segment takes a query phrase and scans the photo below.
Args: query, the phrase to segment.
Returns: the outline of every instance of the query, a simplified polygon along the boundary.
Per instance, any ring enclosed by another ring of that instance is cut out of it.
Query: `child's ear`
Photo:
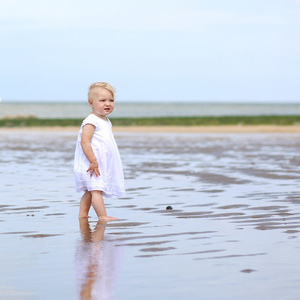
[[[92,107],[93,107],[93,103],[92,99],[88,99],[89,106]]]

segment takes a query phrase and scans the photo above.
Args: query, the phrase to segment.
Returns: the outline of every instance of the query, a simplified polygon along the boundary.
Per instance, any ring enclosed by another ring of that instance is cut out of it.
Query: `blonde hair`
[[[106,82],[96,82],[92,84],[91,84],[88,91],[88,99],[91,99],[93,95],[93,92],[94,88],[103,88],[109,91],[112,94],[113,98],[116,91],[114,87],[110,84]]]

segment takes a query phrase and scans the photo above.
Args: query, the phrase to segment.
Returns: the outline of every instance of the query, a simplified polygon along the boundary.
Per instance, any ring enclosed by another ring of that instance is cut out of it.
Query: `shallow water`
[[[124,165],[127,189],[127,198],[106,201],[108,213],[121,219],[106,225],[97,224],[93,210],[89,222],[79,224],[77,217],[80,195],[75,193],[72,170],[74,147],[76,132],[0,132],[0,174],[1,178],[0,227],[1,248],[0,253],[0,299],[85,299],[83,294],[90,294],[97,299],[298,299],[300,271],[299,242],[300,218],[300,160],[299,156],[300,134],[159,134],[115,133]],[[166,206],[172,206],[173,210],[166,210]]]
[[[169,117],[178,116],[221,116],[244,115],[248,116],[255,115],[298,115],[300,112],[298,103],[246,103],[190,102],[185,101],[177,102],[122,102],[116,101],[115,111],[111,114],[111,117],[158,117],[165,116]],[[84,118],[92,111],[86,101],[78,102],[71,101],[67,102],[24,102],[26,101],[14,102],[9,101],[7,102],[0,102],[0,118],[7,117],[35,116],[39,118]]]

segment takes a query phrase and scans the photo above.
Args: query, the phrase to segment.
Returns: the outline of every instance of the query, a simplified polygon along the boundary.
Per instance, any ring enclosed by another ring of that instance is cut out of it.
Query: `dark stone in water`
[[[172,206],[168,206],[167,205],[166,210],[172,210],[173,209]]]
[[[251,273],[256,271],[252,269],[243,269],[245,270],[241,270],[241,272],[246,273]]]

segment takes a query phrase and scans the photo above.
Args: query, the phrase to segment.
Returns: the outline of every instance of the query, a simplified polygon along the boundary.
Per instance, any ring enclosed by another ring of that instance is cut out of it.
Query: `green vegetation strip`
[[[216,116],[194,117],[167,117],[145,118],[110,118],[114,126],[210,126],[233,125],[300,125],[300,115],[290,115],[286,116],[270,115],[265,115],[261,116]],[[61,126],[59,127],[75,126],[79,127],[83,119],[42,119],[31,117],[28,118],[20,118],[10,119],[6,118],[0,119],[0,127],[44,127]]]

